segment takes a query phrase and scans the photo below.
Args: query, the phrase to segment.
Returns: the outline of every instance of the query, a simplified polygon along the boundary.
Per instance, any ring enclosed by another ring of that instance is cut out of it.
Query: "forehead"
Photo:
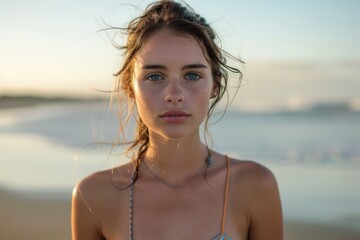
[[[168,29],[164,29],[157,32],[152,36],[150,38],[138,53],[135,59],[138,64],[165,64],[178,64],[201,63],[205,65],[209,65],[204,55],[204,52],[195,38],[188,34],[184,34],[178,33]]]

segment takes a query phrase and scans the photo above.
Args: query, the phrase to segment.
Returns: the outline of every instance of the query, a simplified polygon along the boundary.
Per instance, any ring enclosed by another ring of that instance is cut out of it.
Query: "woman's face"
[[[182,138],[197,133],[200,125],[204,119],[207,113],[211,96],[216,92],[212,75],[211,67],[205,58],[202,50],[196,40],[191,35],[182,35],[168,29],[164,29],[154,34],[136,56],[134,65],[133,88],[134,96],[138,112],[142,120],[147,126],[149,130],[150,136],[156,134],[168,138]]]

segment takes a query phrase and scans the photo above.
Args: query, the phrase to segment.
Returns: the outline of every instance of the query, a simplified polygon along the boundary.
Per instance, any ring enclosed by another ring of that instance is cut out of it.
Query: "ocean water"
[[[345,222],[348,227],[360,228],[360,112],[330,109],[326,111],[280,112],[262,113],[229,112],[217,123],[209,127],[213,139],[207,139],[214,149],[238,158],[256,161],[264,165],[274,172],[278,182],[283,206],[284,216],[288,219],[298,219],[308,221]],[[0,186],[21,191],[64,191],[69,192],[78,181],[90,173],[121,164],[126,160],[117,155],[109,155],[110,145],[87,144],[99,142],[112,142],[117,136],[117,114],[109,110],[106,103],[64,103],[43,105],[26,108],[0,109]]]

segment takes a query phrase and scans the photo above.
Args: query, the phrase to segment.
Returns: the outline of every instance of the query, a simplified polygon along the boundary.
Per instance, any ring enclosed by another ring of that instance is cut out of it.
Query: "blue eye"
[[[195,73],[189,73],[186,75],[186,79],[190,80],[194,80],[192,81],[200,79],[200,75]]]
[[[147,77],[146,79],[150,81],[158,81],[163,79],[163,77],[158,74],[152,74],[148,76]]]

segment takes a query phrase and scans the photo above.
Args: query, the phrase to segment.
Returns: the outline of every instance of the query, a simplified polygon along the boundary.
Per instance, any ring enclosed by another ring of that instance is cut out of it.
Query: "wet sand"
[[[57,193],[46,193],[20,192],[15,192],[3,189],[0,189],[0,239],[9,240],[27,240],[31,239],[42,240],[58,240],[71,239],[70,226],[71,192]],[[360,240],[360,229],[347,229],[344,227],[327,224],[313,224],[294,221],[285,221],[285,240],[292,240]]]
[[[11,192],[1,189],[0,192],[0,239],[5,240],[26,240],[32,239],[41,240],[60,240],[71,239],[70,230],[70,223],[71,193],[64,193],[60,195],[59,193],[39,194]]]

